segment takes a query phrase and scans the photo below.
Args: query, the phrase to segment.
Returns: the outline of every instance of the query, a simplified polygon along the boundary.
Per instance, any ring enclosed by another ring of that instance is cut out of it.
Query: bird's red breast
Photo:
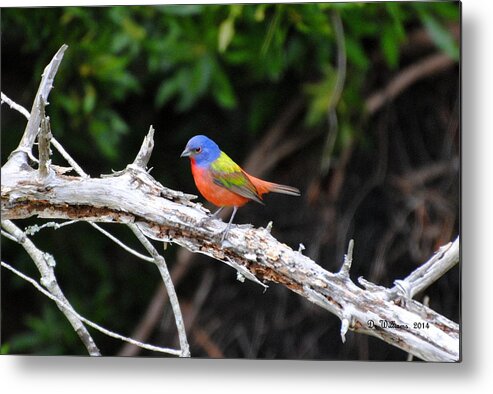
[[[195,160],[191,157],[191,168],[193,177],[197,188],[204,198],[213,204],[219,207],[228,206],[235,206],[240,207],[247,203],[250,200],[214,183],[210,170],[207,168],[201,167],[196,165]]]

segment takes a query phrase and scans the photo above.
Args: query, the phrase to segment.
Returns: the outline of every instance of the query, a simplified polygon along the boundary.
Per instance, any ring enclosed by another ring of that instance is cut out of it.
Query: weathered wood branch
[[[50,119],[45,114],[45,103],[42,97],[39,101],[41,117],[40,127],[40,131],[38,135],[39,166],[38,167],[39,177],[44,178],[48,176],[50,169],[50,152],[51,132]]]
[[[177,297],[164,257],[158,253],[152,244],[135,224],[128,224],[129,227],[153,258],[155,263],[159,270],[165,284],[176,321],[180,343],[180,346],[182,350],[181,357],[190,357],[190,353],[188,341],[186,335],[185,327],[182,316]]]
[[[8,161],[4,167],[8,165],[18,166],[23,164],[26,160],[25,155],[32,157],[32,147],[37,136],[42,116],[41,111],[41,100],[44,104],[48,104],[48,97],[53,85],[54,79],[65,52],[68,46],[64,43],[44,70],[40,84],[34,100],[30,116],[23,135],[18,146],[11,154]]]
[[[61,312],[64,314],[83,343],[90,355],[99,356],[100,352],[93,339],[87,330],[80,318],[66,298],[58,284],[54,272],[55,260],[53,256],[38,249],[22,230],[19,229],[15,224],[8,220],[3,219],[1,223],[3,229],[13,237],[26,251],[32,259],[41,275],[41,283],[47,288],[49,293],[55,298],[60,301],[57,305]]]
[[[253,279],[257,278],[281,284],[346,321],[349,330],[375,336],[424,360],[445,361],[457,361],[459,357],[459,326],[413,299],[403,303],[401,299],[393,300],[390,293],[361,288],[354,284],[347,275],[330,273],[305,256],[276,240],[266,229],[247,226],[233,226],[224,243],[220,243],[220,234],[226,225],[222,221],[210,219],[202,205],[191,202],[191,196],[163,187],[145,171],[132,165],[117,175],[101,178],[84,178],[57,174],[43,182],[36,176],[37,172],[32,169],[19,169],[13,173],[2,171],[1,210],[3,218],[11,220],[35,216],[51,219],[76,219],[98,222],[135,223],[148,237],[167,242],[173,242],[195,252],[205,254],[235,267],[241,275]]]
[[[459,262],[459,237],[455,241],[441,247],[437,253],[424,264],[419,267],[403,280],[395,280],[395,285],[390,291],[391,294],[401,294],[408,298],[412,298],[417,294],[427,288],[445,274],[449,270]]]
[[[412,300],[412,296],[427,287],[459,261],[459,239],[405,279],[397,282],[395,288],[387,289],[360,279],[365,288],[359,287],[348,277],[353,253],[351,245],[340,273],[328,272],[306,256],[275,239],[270,233],[270,228],[254,228],[248,225],[232,226],[225,241],[221,243],[221,234],[227,224],[210,218],[207,211],[199,204],[192,202],[193,196],[164,187],[150,176],[146,168],[153,146],[153,130],[151,129],[134,162],[121,171],[99,178],[90,178],[81,170],[77,172],[82,176],[69,176],[44,158],[42,163],[51,176],[40,176],[40,170],[32,169],[27,160],[38,132],[41,119],[38,102],[42,98],[46,99],[65,48],[62,47],[45,71],[24,135],[19,145],[2,168],[1,191],[1,212],[3,221],[32,217],[132,224],[150,238],[165,242],[173,242],[193,252],[205,254],[236,268],[240,280],[245,277],[261,284],[260,280],[281,284],[337,316],[341,321],[341,337],[344,341],[348,330],[374,336],[424,360],[437,361],[459,361],[459,325],[418,302]]]
[[[19,170],[31,170],[27,158],[39,163],[37,174],[39,181],[46,184],[50,182],[49,176],[57,172],[59,176],[72,169],[80,176],[84,178],[89,177],[52,135],[49,120],[45,113],[49,93],[53,86],[53,82],[64,52],[68,47],[63,45],[45,69],[37,92],[34,101],[31,113],[11,100],[2,92],[2,103],[7,102],[11,107],[24,115],[29,120],[18,148],[12,152],[7,162],[2,168],[2,175]],[[134,224],[128,223],[129,227],[152,256],[151,260],[156,264],[161,274],[171,302],[179,336],[181,351],[177,353],[171,350],[171,354],[178,354],[183,357],[190,357],[190,353],[181,311],[173,284],[164,259]],[[52,297],[57,300],[57,304],[72,324],[83,341],[91,355],[100,355],[95,345],[78,316],[72,308],[68,311],[64,309],[68,302],[55,296]],[[144,140],[141,148],[133,164],[129,166],[126,171],[145,171],[154,146],[153,137],[154,130],[151,126],[148,136]],[[67,168],[50,165],[50,144],[51,142],[72,167]],[[127,250],[141,258],[148,260],[146,256],[141,255],[129,248],[120,241],[94,223],[90,222],[93,227],[102,232]],[[110,335],[141,347],[163,351],[163,349],[158,347],[154,347],[114,334]],[[50,280],[55,284],[50,284],[49,291],[58,291],[63,296],[56,281],[52,266]],[[32,146],[37,135],[38,139],[39,160],[32,155]],[[22,244],[28,252],[36,247],[32,243],[25,241],[24,237],[17,241]],[[36,261],[37,254],[30,254],[44,278],[43,261]],[[2,220],[2,227],[16,227],[13,223],[7,220]],[[16,241],[18,239],[6,230],[2,230],[2,234]],[[36,232],[44,226],[36,227]],[[155,182],[156,187],[162,186]],[[25,245],[31,245],[28,249]],[[111,333],[107,329],[105,333]],[[164,352],[169,352],[167,348]]]
[[[71,311],[74,316],[82,322],[108,336],[115,338],[143,349],[176,355],[181,355],[183,351],[150,345],[121,335],[107,329],[85,318],[73,310],[71,305],[58,298],[48,291],[43,288],[38,282],[22,273],[3,261],[1,261],[1,266],[7,269],[33,286],[40,292],[52,300],[56,302],[60,309],[64,308]],[[98,353],[93,355],[99,355]]]

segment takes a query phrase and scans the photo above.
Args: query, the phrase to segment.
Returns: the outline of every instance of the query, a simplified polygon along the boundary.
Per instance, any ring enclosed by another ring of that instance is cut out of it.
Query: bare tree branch
[[[3,229],[13,237],[26,251],[32,259],[41,275],[41,282],[55,298],[62,302],[56,304],[66,317],[86,347],[90,355],[99,356],[100,352],[89,333],[78,316],[76,314],[73,308],[65,297],[57,282],[54,270],[56,263],[53,256],[38,249],[25,233],[20,230],[16,225],[9,220],[2,220],[1,224]]]
[[[303,107],[303,97],[298,95],[286,105],[279,115],[254,149],[247,157],[242,167],[247,171],[262,176],[286,156],[301,149],[315,137],[313,136],[286,136],[289,127],[299,115]],[[147,309],[135,329],[133,336],[145,341],[150,335],[162,315],[167,300],[164,285],[160,284],[157,288]],[[170,272],[175,285],[186,275],[193,263],[195,255],[181,248],[176,255],[176,263]],[[118,354],[129,356],[136,356],[140,348],[125,344]],[[223,219],[231,213],[226,208],[220,214]]]
[[[25,156],[19,157],[18,153],[23,152],[29,156],[32,155],[32,147],[37,136],[41,120],[40,101],[42,99],[44,103],[48,103],[48,97],[53,85],[54,79],[60,64],[63,58],[64,53],[68,46],[63,44],[51,61],[46,67],[42,75],[42,79],[37,92],[35,98],[26,128],[18,146],[11,154],[8,162],[3,166],[5,167],[11,165],[19,166],[27,161]]]
[[[47,177],[50,172],[50,142],[52,142],[66,160],[71,164],[73,169],[84,179],[88,176],[51,134],[49,119],[44,113],[48,95],[53,85],[53,80],[67,46],[63,45],[46,68],[35,98],[31,114],[26,114],[27,110],[14,102],[2,93],[2,101],[8,102],[10,106],[27,117],[28,121],[24,135],[21,140],[20,146],[24,143],[23,148],[19,150],[25,152],[32,160],[37,161],[32,155],[32,148],[31,137],[36,135],[32,122],[35,117],[39,117],[41,126],[38,134],[40,159],[38,172],[40,181],[45,184],[51,181]],[[176,295],[164,258],[158,254],[152,245],[141,233],[139,229],[132,224],[127,224],[153,256],[151,260],[156,263],[162,276],[172,304],[180,340],[182,357],[190,357],[189,347],[181,313]],[[146,166],[150,158],[154,144],[153,138],[154,130],[152,125],[134,162],[121,172],[132,171],[137,175],[142,170],[146,170]],[[15,159],[14,151],[8,161],[2,168],[2,175],[16,168],[30,169],[24,156]],[[116,238],[94,223],[90,222],[92,226],[131,253],[144,260],[148,260],[148,258],[129,248]],[[158,182],[152,181],[150,186],[159,189],[163,187]],[[67,170],[58,167],[59,176]],[[149,177],[144,179],[144,182],[149,181]],[[39,231],[43,226],[34,230]],[[138,176],[134,179],[139,181]],[[2,234],[7,233],[2,230]]]
[[[57,150],[67,161],[70,165],[75,171],[77,173],[81,176],[88,176],[82,169],[55,138],[54,136],[51,136],[51,143]],[[28,121],[30,118],[30,113],[24,107],[17,103],[12,100],[2,92],[1,95],[1,101],[7,103],[13,109],[24,115]],[[37,161],[37,160],[29,151],[29,156],[33,161]]]
[[[375,336],[425,360],[457,360],[459,356],[458,325],[413,300],[403,305],[382,293],[359,288],[350,279],[326,271],[310,259],[276,240],[268,231],[247,226],[233,226],[223,245],[219,236],[225,225],[222,221],[207,218],[204,208],[191,202],[187,195],[165,188],[159,190],[147,172],[141,170],[137,179],[134,171],[100,179],[57,176],[50,181],[49,191],[40,187],[29,171],[18,171],[14,174],[4,174],[2,181],[2,214],[4,218],[13,219],[35,216],[46,218],[75,219],[105,222],[136,223],[147,236],[162,241],[176,243],[194,252],[202,253],[229,264],[233,263],[252,276],[282,284],[348,322],[348,329]],[[394,322],[391,327],[382,326],[377,329],[367,323],[371,321]],[[415,323],[429,322],[428,330],[414,328]],[[140,187],[134,187],[136,178]]]
[[[151,125],[148,133],[144,140],[138,153],[133,163],[133,165],[143,169],[146,169],[152,153],[154,145],[154,129],[152,125]]]
[[[28,110],[21,105],[20,105],[12,100],[2,92],[1,93],[1,103],[3,104],[4,102],[8,104],[10,108],[15,110],[22,114],[22,115],[26,117],[27,120],[29,120],[30,114]]]
[[[83,322],[106,335],[123,341],[144,349],[175,355],[180,355],[181,351],[178,350],[160,347],[147,344],[128,338],[102,327],[78,314],[77,312],[73,311],[74,315]],[[46,296],[54,301],[61,307],[70,309],[72,307],[47,291],[33,279],[22,273],[3,261],[2,260],[1,265],[34,286],[35,288]]]
[[[404,295],[408,298],[412,298],[435,282],[454,266],[459,262],[459,237],[452,243],[450,243],[441,247],[434,256],[404,279],[395,281],[395,286],[389,291],[393,294],[400,294]]]
[[[133,331],[132,336],[142,341],[146,341],[150,336],[163,314],[168,298],[164,284],[161,282],[157,287],[152,297],[146,310]],[[194,254],[189,253],[187,250],[182,248],[178,252],[176,256],[176,262],[172,268],[170,274],[175,286],[179,283],[186,274],[192,265],[193,258]],[[118,355],[125,356],[137,356],[140,349],[127,344],[126,343],[118,353]]]
[[[436,53],[425,58],[407,67],[401,71],[393,78],[389,82],[384,88],[370,95],[365,102],[366,112],[371,115],[378,111],[383,105],[397,96],[408,87],[418,80],[442,71],[457,63],[447,55],[442,53]]]
[[[45,103],[42,97],[39,101],[40,112],[41,120],[40,131],[38,135],[39,166],[38,169],[40,178],[44,178],[48,176],[50,170],[49,165],[50,167],[50,150],[51,130],[49,118],[45,114]]]
[[[184,324],[177,296],[164,258],[159,254],[151,243],[147,239],[139,228],[134,224],[128,224],[129,227],[138,239],[151,255],[160,272],[167,290],[170,301],[174,314],[180,342],[180,346],[182,350],[181,357],[190,357],[190,353]]]
[[[134,250],[126,245],[116,237],[114,236],[110,233],[94,223],[90,222],[89,223],[89,224],[104,235],[110,239],[122,248],[128,252],[141,259],[145,261],[154,263],[155,262],[153,258],[144,255]]]
[[[14,154],[21,151],[29,154],[38,131],[41,116],[37,104],[41,97],[46,98],[65,48],[63,46],[45,71],[26,129],[18,148],[2,168],[1,201],[2,227],[26,247],[28,239],[10,220],[32,217],[120,223],[128,224],[155,260],[167,286],[172,284],[164,260],[142,234],[159,241],[175,243],[193,252],[207,255],[236,268],[239,280],[245,277],[261,284],[260,280],[279,283],[337,316],[341,321],[341,337],[344,341],[347,330],[374,336],[424,360],[455,361],[459,359],[459,325],[412,299],[412,295],[430,285],[459,257],[452,257],[443,264],[443,258],[433,260],[418,272],[397,283],[395,288],[388,289],[361,280],[367,289],[359,288],[349,277],[352,249],[352,243],[340,273],[332,273],[323,269],[312,260],[275,239],[267,229],[233,225],[223,243],[220,236],[226,223],[209,218],[207,210],[191,201],[194,197],[165,187],[151,177],[146,169],[153,145],[153,129],[151,128],[135,160],[125,170],[99,178],[90,178],[80,169],[80,177],[68,176],[59,171],[54,171],[52,176],[41,179],[28,164],[25,156]],[[173,289],[169,294],[172,303],[179,334],[182,356],[189,354],[177,299]],[[52,277],[43,278],[42,283],[53,284]],[[406,284],[410,290],[398,298]],[[452,254],[458,254],[458,248],[450,248]],[[34,254],[33,260],[40,258]]]
[[[339,129],[336,108],[342,94],[346,76],[347,68],[347,59],[345,43],[344,30],[341,18],[338,12],[335,9],[331,15],[331,19],[335,31],[337,47],[337,70],[335,86],[332,91],[327,110],[328,131],[322,153],[322,158],[320,170],[322,176],[326,176],[330,169],[333,152]]]

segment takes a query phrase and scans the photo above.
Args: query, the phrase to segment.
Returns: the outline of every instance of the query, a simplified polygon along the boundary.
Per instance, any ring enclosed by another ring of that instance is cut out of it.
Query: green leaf
[[[399,58],[399,40],[397,35],[394,30],[391,26],[388,25],[384,27],[380,42],[383,54],[388,65],[391,69],[395,69],[397,67]]]
[[[109,159],[114,159],[118,156],[117,145],[120,140],[121,135],[128,131],[128,126],[118,114],[114,111],[108,110],[92,121],[89,126],[89,131],[93,137],[102,153]]]
[[[196,15],[202,12],[204,7],[201,5],[168,5],[164,6],[160,6],[160,11],[164,14],[180,16],[185,16]]]
[[[460,17],[460,2],[448,2],[430,2],[429,5],[432,6],[433,10],[436,15],[448,20],[453,21],[458,21]]]
[[[197,61],[192,69],[192,74],[191,78],[190,85],[196,98],[198,98],[204,94],[209,86],[213,68],[213,62],[210,56],[206,55],[207,56],[203,56]]]
[[[457,61],[459,58],[459,49],[457,44],[451,32],[439,23],[437,21],[434,17],[427,13],[421,12],[421,18],[423,23],[431,38],[437,46],[453,59]]]
[[[235,107],[237,102],[235,96],[234,91],[228,78],[224,72],[217,66],[214,73],[212,77],[213,89],[213,93],[215,98],[219,105],[225,108],[230,109]]]
[[[92,84],[89,84],[85,86],[85,95],[83,99],[83,110],[85,114],[87,114],[93,111],[95,106],[96,100],[96,90]]]
[[[6,342],[7,343],[3,343],[0,347],[0,355],[5,355],[9,354],[10,348],[10,344]]]
[[[122,20],[122,26],[125,32],[134,40],[139,41],[143,40],[146,36],[146,30],[141,26],[134,22],[130,17],[127,17]]]
[[[168,102],[173,96],[177,94],[179,86],[177,79],[165,79],[159,87],[155,97],[155,106],[159,108]]]
[[[219,27],[218,46],[219,52],[224,52],[229,45],[234,35],[235,30],[234,25],[234,18],[229,18],[224,20]]]
[[[361,43],[350,36],[346,36],[346,41],[345,39],[346,47],[346,51],[348,59],[348,63],[353,64],[357,67],[361,69],[367,69],[369,65],[369,60],[367,56],[362,47]]]
[[[343,122],[340,127],[339,134],[339,138],[340,144],[342,148],[348,147],[355,137],[355,131],[352,126],[349,122]]]
[[[404,39],[406,35],[402,20],[405,16],[403,7],[397,2],[386,2],[385,5],[387,10],[391,16],[393,21],[393,25],[394,31],[398,36],[400,41]]]
[[[263,22],[265,18],[265,12],[268,6],[269,8],[270,4],[258,4],[256,7],[255,11],[254,16],[255,21],[259,22]]]
[[[331,67],[326,67],[328,68],[324,72],[326,77],[320,82],[305,85],[305,93],[310,97],[310,102],[305,120],[307,126],[312,127],[316,126],[326,118],[329,106],[333,97],[333,91],[335,86],[337,75],[336,71]]]
[[[75,91],[70,91],[69,93],[64,95],[63,100],[57,98],[57,102],[71,115],[75,114],[79,112],[80,104],[80,98]]]

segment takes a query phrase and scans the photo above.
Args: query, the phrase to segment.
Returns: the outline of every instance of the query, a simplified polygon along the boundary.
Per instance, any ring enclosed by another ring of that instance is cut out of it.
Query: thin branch
[[[54,136],[51,136],[51,143],[53,146],[79,175],[83,177],[87,177],[88,176],[72,157],[68,154],[61,144],[58,142]],[[26,117],[29,121],[30,115],[29,111],[19,104],[15,102],[8,97],[2,92],[1,95],[2,102],[8,103],[12,109],[16,110]],[[33,157],[31,152],[30,156],[31,160],[36,161],[38,160]]]
[[[337,50],[337,77],[335,86],[332,95],[330,102],[330,107],[335,108],[341,97],[346,77],[347,67],[347,59],[345,42],[344,29],[341,18],[339,12],[334,11],[331,16],[332,23],[333,23],[336,36]]]
[[[2,92],[1,93],[1,103],[7,103],[10,107],[10,108],[15,110],[22,114],[28,120],[29,120],[30,114],[28,110],[21,105],[12,100]]]
[[[395,281],[395,286],[389,291],[393,295],[401,294],[408,298],[412,298],[417,294],[424,290],[434,283],[459,262],[459,237],[457,237],[453,243],[450,243],[441,247],[435,255],[425,263],[419,267],[404,279]]]
[[[17,242],[17,239],[13,236],[9,234],[9,233],[2,229],[1,231],[1,235],[5,236],[7,238],[12,241]]]
[[[118,176],[99,179],[87,178],[56,179],[48,194],[38,191],[37,181],[29,180],[30,172],[18,171],[2,177],[2,215],[6,218],[17,218],[33,216],[66,218],[105,222],[137,223],[146,236],[156,240],[176,243],[193,252],[199,252],[228,263],[235,262],[251,275],[261,279],[280,283],[311,301],[316,303],[342,319],[348,319],[350,330],[373,335],[425,360],[457,360],[459,356],[458,325],[429,309],[424,312],[422,304],[410,302],[415,311],[411,313],[403,306],[394,302],[381,294],[363,290],[354,285],[350,280],[324,270],[313,261],[276,240],[267,230],[234,225],[229,232],[226,244],[222,244],[217,234],[224,229],[225,223],[218,220],[206,220],[206,212],[202,207],[187,200],[174,200],[160,197],[168,191],[156,191],[157,195],[132,187],[133,177],[127,173]],[[366,325],[370,319],[393,321],[407,328],[399,331],[387,326],[374,331]],[[424,332],[413,327],[413,321],[422,321],[424,315],[432,328]],[[162,265],[161,272],[164,279],[168,273]],[[169,192],[170,196],[177,196],[176,192]]]
[[[141,259],[149,262],[154,263],[154,259],[150,257],[144,255],[127,246],[121,241],[110,233],[95,223],[91,222],[86,222],[104,235],[128,252]],[[80,222],[80,220],[73,220],[61,223],[51,222],[46,223],[40,226],[36,224],[26,227],[24,231],[28,235],[33,235],[38,232],[44,228],[52,227],[56,230],[62,227],[76,223]]]
[[[63,223],[49,222],[39,226],[36,224],[29,226],[24,229],[24,232],[28,235],[33,235],[38,232],[44,228],[52,227],[56,230],[62,227],[73,224],[79,222],[79,220],[70,220],[72,221],[61,222]]]
[[[206,212],[200,205],[192,203],[187,196],[182,193],[159,186],[148,173],[136,168],[110,177],[100,178],[79,178],[54,175],[48,192],[40,188],[33,171],[12,168],[12,172],[4,171],[2,175],[2,216],[7,219],[26,218],[34,215],[49,218],[79,219],[102,222],[138,223],[138,227],[148,237],[161,241],[177,243],[191,251],[205,254],[234,266],[243,276],[280,283],[339,317],[348,321],[348,329],[376,336],[425,360],[455,360],[459,359],[458,326],[430,309],[424,314],[422,304],[407,301],[405,306],[395,303],[388,297],[358,288],[350,279],[325,271],[313,261],[279,242],[265,229],[255,229],[250,226],[233,226],[224,245],[217,236],[226,224],[218,220],[206,220]],[[372,317],[387,321],[394,321],[408,328],[397,331],[387,326],[374,331],[366,325]],[[424,315],[432,328],[425,332],[413,327],[413,320],[421,320]],[[163,263],[157,266],[170,289],[172,284],[166,267]],[[162,259],[151,245],[150,253],[158,262]],[[136,170],[142,181],[139,188],[134,186]],[[182,329],[181,336],[183,356],[187,352]],[[174,311],[179,311],[175,290],[169,290],[176,302]],[[178,313],[175,317],[178,326],[184,326]],[[415,308],[411,314],[407,308]]]
[[[421,79],[440,72],[457,63],[447,55],[442,53],[438,53],[429,56],[413,64],[402,70],[382,89],[370,95],[365,102],[366,112],[371,115],[378,111],[382,106],[396,97],[415,82]]]
[[[53,146],[62,156],[70,165],[74,170],[77,173],[82,177],[88,177],[88,176],[72,157],[68,154],[61,144],[54,138],[56,137],[52,137],[51,142]]]
[[[303,96],[299,95],[290,101],[263,136],[254,149],[247,157],[242,166],[246,170],[259,176],[261,176],[274,167],[281,160],[288,155],[301,149],[315,137],[302,138],[290,138],[286,136],[290,126],[300,113],[303,108]],[[134,331],[133,336],[144,340],[149,337],[152,330],[157,324],[166,304],[166,293],[161,282],[156,290],[145,313]],[[171,274],[175,285],[184,277],[192,265],[196,255],[190,253],[185,249],[180,249],[177,254],[177,259],[176,263],[172,269]],[[122,349],[119,354],[129,356],[136,356],[139,349],[131,346],[125,345]],[[223,210],[224,215],[228,215],[227,210]]]
[[[181,351],[173,349],[160,347],[146,344],[113,332],[85,318],[73,310],[72,313],[80,320],[90,326],[106,335],[120,340],[145,349],[175,355],[180,355]],[[55,301],[60,308],[70,309],[72,307],[47,291],[33,279],[17,270],[2,260],[1,265],[34,286],[39,291],[52,300]]]
[[[181,350],[181,357],[190,357],[190,353],[183,319],[178,300],[164,257],[159,254],[151,243],[147,239],[139,228],[134,224],[128,224],[128,226],[134,233],[138,239],[151,255],[160,272],[167,290],[170,302],[174,313],[175,321],[178,332]]]
[[[4,230],[12,235],[16,240],[26,251],[36,265],[41,275],[41,282],[48,290],[52,295],[63,302],[63,304],[57,304],[59,308],[66,317],[86,347],[90,355],[97,356],[101,355],[97,347],[89,333],[81,321],[76,314],[73,308],[65,297],[57,282],[54,272],[54,267],[56,263],[53,256],[38,249],[22,230],[9,220],[3,220],[1,224]]]
[[[336,108],[342,94],[346,76],[347,66],[347,60],[345,43],[344,30],[341,18],[338,12],[334,11],[331,16],[332,24],[333,22],[336,37],[337,49],[337,76],[335,84],[329,103],[327,110],[327,119],[329,128],[322,154],[321,171],[322,176],[326,175],[329,170],[333,152],[338,132],[338,122]]]
[[[122,248],[140,259],[153,263],[156,261],[153,258],[146,256],[138,252],[124,244],[124,243],[107,231],[93,222],[88,222],[90,225],[110,239]]]
[[[132,336],[143,341],[147,340],[163,314],[164,309],[168,299],[168,295],[163,282],[160,282],[143,316],[140,320],[133,332]],[[180,248],[177,254],[176,263],[173,267],[170,274],[172,280],[175,285],[181,281],[191,266],[190,262],[192,261],[193,254],[189,253],[186,249]],[[126,343],[118,353],[119,356],[134,356],[138,355],[139,348],[127,344]]]

